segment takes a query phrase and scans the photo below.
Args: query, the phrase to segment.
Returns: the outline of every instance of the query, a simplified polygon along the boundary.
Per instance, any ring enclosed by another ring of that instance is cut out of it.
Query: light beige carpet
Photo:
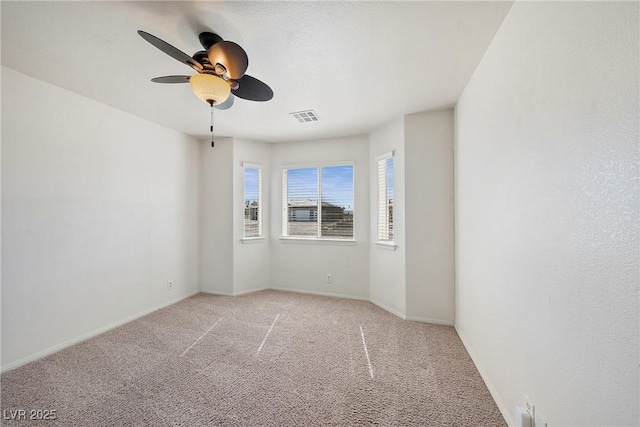
[[[33,410],[56,410],[57,422],[39,421],[37,425],[92,426],[108,425],[153,426],[325,426],[329,425],[434,426],[502,426],[506,425],[479,374],[453,328],[404,321],[367,302],[274,291],[265,291],[238,297],[224,297],[200,294],[82,343],[4,374],[0,378],[3,425],[31,425],[29,420],[12,421],[4,419],[17,409]]]

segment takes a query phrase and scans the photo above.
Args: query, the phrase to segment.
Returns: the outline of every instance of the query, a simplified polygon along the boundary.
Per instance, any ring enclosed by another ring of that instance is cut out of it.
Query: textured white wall
[[[419,113],[405,116],[405,219],[406,229],[410,230],[406,235],[406,314],[409,319],[452,325],[454,320],[454,230],[453,139],[454,121],[453,109]]]
[[[638,3],[582,2],[515,2],[456,107],[456,236],[457,250],[456,327],[491,388],[506,418],[513,420],[514,406],[523,404],[527,393],[551,425],[578,426],[639,425],[639,263],[638,118],[639,22]]]
[[[233,279],[233,293],[237,294],[259,289],[270,288],[271,283],[270,228],[270,173],[271,153],[270,144],[250,141],[234,138],[233,142],[234,156],[233,164],[234,208],[233,265],[234,272]],[[264,239],[249,243],[243,243],[242,239],[244,235],[244,175],[243,162],[262,164],[263,195],[262,199],[263,233]]]
[[[232,138],[215,138],[215,147],[211,148],[210,141],[203,141],[200,145],[200,152],[202,173],[201,208],[200,259],[200,285],[203,292],[227,295],[233,295],[233,227],[234,221],[233,196],[233,168],[234,162]]]
[[[368,258],[369,244],[369,196],[368,187],[369,173],[368,142],[366,136],[356,136],[317,141],[275,144],[272,145],[271,200],[271,249],[272,271],[271,284],[275,288],[364,298],[368,298],[369,268]],[[279,239],[281,235],[282,207],[281,174],[282,166],[318,162],[334,162],[336,161],[355,161],[354,180],[355,201],[354,218],[356,245],[351,247],[340,244],[308,244],[296,242],[284,242]],[[333,274],[333,283],[326,284],[326,274]]]
[[[198,291],[198,215],[199,169],[197,141],[176,132],[3,67],[2,78],[2,367],[10,367],[163,305]],[[174,290],[167,291],[168,280],[174,280]]]
[[[369,278],[370,286],[370,300],[375,304],[384,308],[401,317],[406,317],[405,222],[404,188],[405,184],[404,117],[390,123],[376,130],[369,135],[369,165],[371,171],[369,179],[369,190],[370,198],[373,208],[369,211],[371,243],[369,252],[370,262]],[[394,241],[397,247],[394,252],[375,244],[377,237],[377,172],[376,157],[394,150]]]

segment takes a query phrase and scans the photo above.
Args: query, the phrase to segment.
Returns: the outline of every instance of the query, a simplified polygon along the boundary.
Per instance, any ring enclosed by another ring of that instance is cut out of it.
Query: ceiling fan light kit
[[[191,77],[189,81],[193,92],[198,98],[208,104],[219,105],[227,101],[231,93],[231,87],[226,81],[216,75],[210,74],[198,74]]]

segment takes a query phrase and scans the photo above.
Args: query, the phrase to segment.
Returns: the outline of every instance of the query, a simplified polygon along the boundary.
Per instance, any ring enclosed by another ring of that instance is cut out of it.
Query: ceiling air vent
[[[315,112],[316,111],[310,110],[306,110],[304,111],[294,112],[289,114],[291,115],[301,123],[312,122],[319,121],[319,118]]]

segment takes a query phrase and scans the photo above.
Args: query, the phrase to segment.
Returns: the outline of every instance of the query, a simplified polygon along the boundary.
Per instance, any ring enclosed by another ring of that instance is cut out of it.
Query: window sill
[[[249,238],[242,238],[241,241],[244,244],[248,244],[261,243],[265,241],[266,240],[265,237],[251,237]]]
[[[378,248],[391,251],[395,251],[397,247],[397,245],[392,242],[377,242],[375,243]]]
[[[328,245],[351,246],[356,246],[357,244],[356,240],[336,239],[326,239],[314,238],[292,237],[280,237],[280,242],[288,244],[298,244],[321,245]]]

